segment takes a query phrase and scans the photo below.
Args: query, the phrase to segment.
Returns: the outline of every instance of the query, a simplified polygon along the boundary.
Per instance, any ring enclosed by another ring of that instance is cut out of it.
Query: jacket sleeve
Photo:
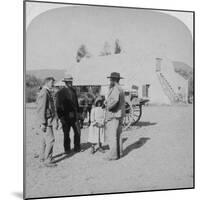
[[[59,119],[63,117],[64,115],[63,101],[62,103],[63,98],[61,92],[62,91],[58,91],[56,95],[56,104],[55,102],[56,108],[57,116]]]
[[[47,94],[44,90],[43,93],[42,91],[38,97],[37,102],[37,111],[40,122],[40,124],[44,124],[44,126],[47,122],[46,116],[47,102]]]
[[[75,92],[76,104],[77,108],[77,112],[80,113],[80,109],[78,101],[78,97],[76,91]]]
[[[120,93],[118,89],[119,88],[114,87],[112,92],[108,98],[107,103],[107,108],[109,111],[113,109],[117,104],[119,100]]]
[[[73,88],[72,87],[73,94],[74,92],[74,98],[75,96],[74,102],[71,102],[71,107],[75,109],[73,110],[78,113],[80,113],[80,109],[78,101],[78,97],[75,89]]]

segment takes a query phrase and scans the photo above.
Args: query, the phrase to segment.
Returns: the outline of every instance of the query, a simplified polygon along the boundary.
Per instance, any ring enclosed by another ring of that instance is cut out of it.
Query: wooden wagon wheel
[[[142,106],[140,105],[133,105],[131,101],[127,100],[126,99],[125,108],[125,116],[123,122],[123,129],[125,130],[129,128],[131,126],[135,124],[140,120],[142,113]]]
[[[142,114],[142,105],[133,105],[133,110],[132,117],[133,121],[131,125],[133,125],[137,123],[140,119]]]

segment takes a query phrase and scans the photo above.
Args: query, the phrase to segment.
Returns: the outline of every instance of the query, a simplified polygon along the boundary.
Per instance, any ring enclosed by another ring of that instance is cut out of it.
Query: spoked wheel
[[[131,126],[137,123],[140,119],[142,114],[142,110],[141,105],[132,105],[131,102],[126,102],[125,105],[125,116],[123,122],[123,129],[125,130]]]
[[[133,109],[132,118],[133,121],[131,125],[133,125],[137,123],[140,119],[142,114],[142,105],[133,105]]]

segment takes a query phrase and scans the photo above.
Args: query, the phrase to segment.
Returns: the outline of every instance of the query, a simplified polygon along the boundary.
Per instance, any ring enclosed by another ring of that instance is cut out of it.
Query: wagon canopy
[[[110,74],[112,72],[119,72],[122,77],[124,77],[125,78],[120,81],[123,85],[126,84],[127,78],[124,68],[124,64],[118,64],[119,58],[122,56],[118,55],[113,55],[111,56],[101,56],[89,59],[84,59],[79,63],[74,64],[70,71],[74,78],[74,84],[77,85],[102,85],[104,86],[109,85],[109,81],[107,78]]]
[[[139,52],[134,52],[134,54],[126,52],[128,53],[115,54],[107,56],[99,56],[88,58],[83,59],[78,63],[74,63],[70,70],[67,72],[72,74],[74,78],[74,85],[98,85],[105,86],[109,84],[109,80],[107,78],[111,72],[119,72],[124,79],[121,79],[120,83],[126,88],[131,90],[133,85],[137,86],[139,88],[138,93],[139,97],[143,97],[142,89],[144,85],[149,85],[149,99],[151,103],[162,104],[171,104],[170,100],[166,94],[157,76],[155,64],[155,58],[150,55],[143,55]],[[170,60],[164,59],[163,62],[162,71],[174,90],[176,89],[178,85],[187,86],[187,82],[174,71],[174,66]]]

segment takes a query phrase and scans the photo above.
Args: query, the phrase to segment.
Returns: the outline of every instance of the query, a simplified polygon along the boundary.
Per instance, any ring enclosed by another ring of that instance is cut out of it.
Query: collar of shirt
[[[50,89],[46,86],[43,86],[43,88],[47,89],[50,93]]]

